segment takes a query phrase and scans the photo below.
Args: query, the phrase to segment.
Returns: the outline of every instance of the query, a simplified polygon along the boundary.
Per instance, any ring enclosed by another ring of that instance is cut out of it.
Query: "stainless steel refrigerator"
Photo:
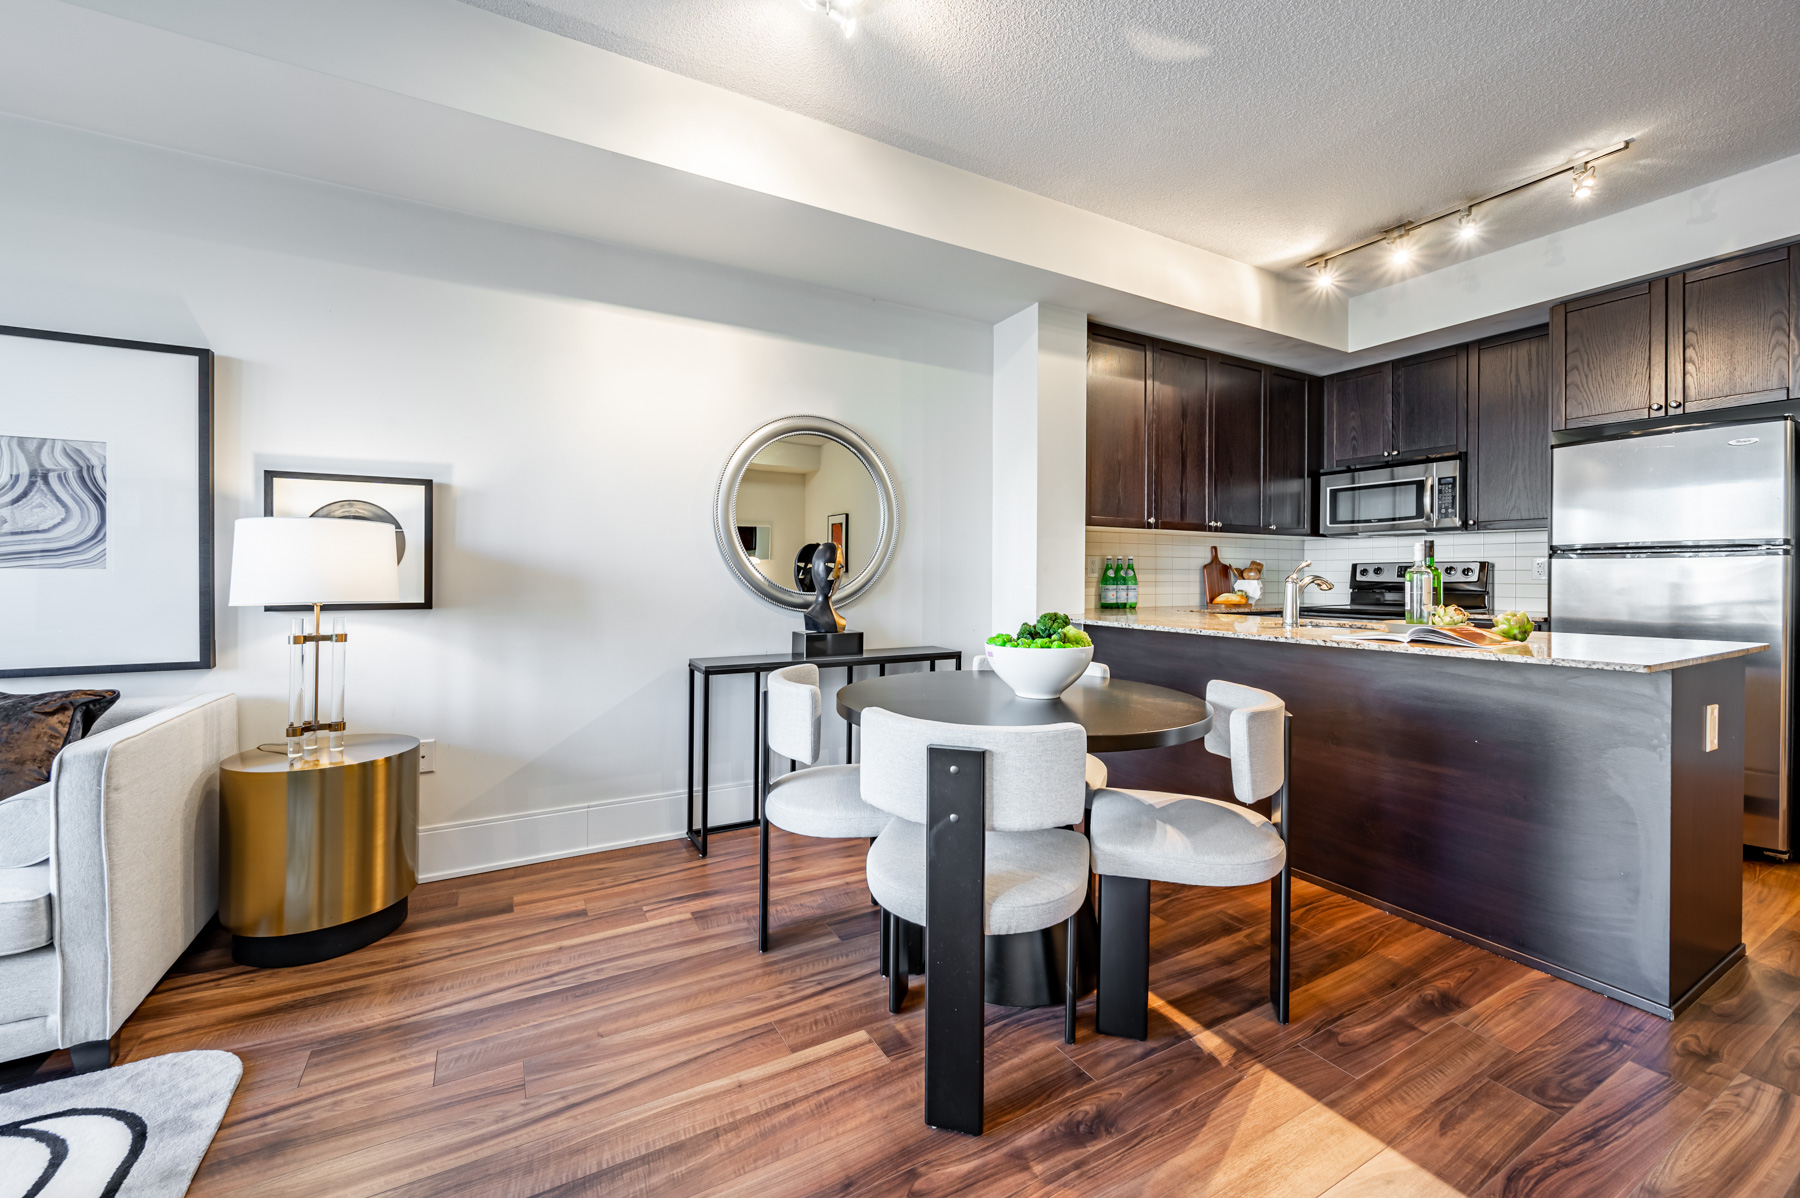
[[[1785,855],[1790,849],[1791,643],[1795,517],[1793,427],[1785,419],[1556,446],[1553,452],[1550,605],[1553,630],[1768,642],[1772,648],[1746,658],[1745,843]]]

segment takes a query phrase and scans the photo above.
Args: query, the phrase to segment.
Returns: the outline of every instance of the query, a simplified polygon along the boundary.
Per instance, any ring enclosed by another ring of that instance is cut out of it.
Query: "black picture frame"
[[[197,408],[198,570],[197,637],[199,652],[194,660],[135,663],[92,663],[52,667],[0,668],[1,678],[213,669],[216,664],[215,615],[213,428],[214,353],[210,349],[5,325],[0,325],[0,336],[100,346],[153,353],[192,356],[195,360],[197,380]],[[130,612],[121,612],[121,618],[131,618]]]
[[[434,513],[435,479],[421,478],[265,469],[263,473],[263,515],[274,516],[276,479],[285,479],[356,484],[377,484],[415,487],[423,492],[423,600],[414,602],[323,604],[320,611],[329,612],[392,610],[431,610],[434,603]],[[263,607],[266,612],[311,612],[311,605],[276,605]]]

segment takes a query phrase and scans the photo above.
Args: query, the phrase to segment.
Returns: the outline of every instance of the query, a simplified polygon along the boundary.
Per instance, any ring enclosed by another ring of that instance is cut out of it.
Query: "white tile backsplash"
[[[1280,603],[1280,581],[1303,560],[1312,561],[1312,571],[1332,581],[1337,590],[1310,602],[1347,601],[1352,563],[1380,559],[1409,560],[1417,534],[1388,537],[1324,538],[1261,537],[1248,535],[1088,527],[1086,552],[1089,559],[1111,556],[1135,557],[1139,575],[1139,607],[1187,607],[1200,605],[1200,571],[1216,545],[1222,561],[1241,567],[1256,559],[1265,565],[1265,602]],[[1499,610],[1523,609],[1536,618],[1548,613],[1548,582],[1531,576],[1534,559],[1548,556],[1546,534],[1542,529],[1438,534],[1434,536],[1438,560],[1485,560],[1494,563],[1495,602]],[[1087,603],[1094,606],[1098,578],[1090,573],[1086,580]]]

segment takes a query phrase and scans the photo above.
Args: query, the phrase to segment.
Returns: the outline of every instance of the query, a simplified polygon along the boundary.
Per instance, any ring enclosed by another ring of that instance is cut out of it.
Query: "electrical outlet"
[[[1549,558],[1544,558],[1533,558],[1532,574],[1533,580],[1547,581],[1549,574]]]
[[[422,738],[420,742],[419,759],[419,769],[422,774],[434,772],[435,768],[436,744],[435,738]]]
[[[1100,573],[1100,558],[1092,555],[1086,558],[1086,569],[1088,577],[1098,577]]]

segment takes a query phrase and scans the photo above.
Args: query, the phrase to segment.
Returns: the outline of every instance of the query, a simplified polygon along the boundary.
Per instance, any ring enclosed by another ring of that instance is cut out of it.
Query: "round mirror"
[[[832,601],[840,605],[854,599],[877,580],[891,559],[897,538],[897,505],[891,475],[875,449],[852,429],[821,417],[788,417],[758,428],[738,447],[722,472],[715,500],[715,530],[722,555],[740,581],[758,596],[781,607],[804,611],[814,601],[811,568],[814,550],[824,541],[835,542],[846,565]]]

